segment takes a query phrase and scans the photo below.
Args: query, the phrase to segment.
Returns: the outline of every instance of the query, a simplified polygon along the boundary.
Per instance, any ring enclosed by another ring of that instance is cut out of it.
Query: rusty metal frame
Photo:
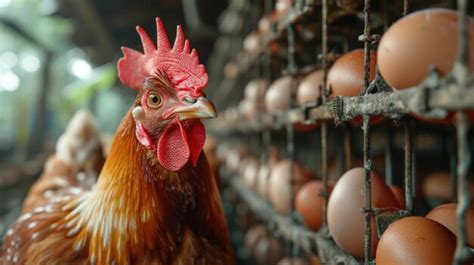
[[[369,120],[371,116],[380,115],[396,120],[403,120],[404,129],[405,189],[406,211],[399,211],[391,221],[412,214],[414,201],[415,177],[414,124],[412,118],[406,115],[412,113],[429,118],[444,118],[449,111],[456,111],[457,167],[457,194],[458,202],[457,217],[460,234],[457,240],[457,246],[454,264],[459,265],[471,257],[473,253],[466,245],[466,214],[469,209],[471,199],[467,183],[467,172],[471,162],[471,157],[468,142],[469,121],[464,111],[474,109],[474,76],[470,74],[467,65],[467,28],[466,24],[467,0],[457,0],[459,15],[459,53],[453,71],[441,79],[436,70],[432,69],[425,81],[415,87],[395,92],[377,75],[375,80],[369,84],[370,48],[381,36],[371,34],[371,0],[364,0],[364,33],[358,39],[364,42],[364,93],[356,97],[337,97],[330,101],[327,100],[326,79],[329,54],[327,45],[328,13],[328,0],[322,0],[320,4],[322,15],[321,25],[322,33],[321,37],[322,53],[320,57],[324,74],[324,81],[320,91],[321,98],[317,102],[276,114],[262,114],[254,120],[232,124],[215,124],[214,129],[225,131],[238,131],[246,133],[256,131],[287,128],[287,137],[293,138],[293,123],[312,123],[321,122],[321,165],[324,190],[319,196],[327,196],[327,130],[328,122],[333,121],[337,125],[358,116],[363,117],[365,183],[364,188],[364,208],[360,210],[365,214],[365,234],[364,238],[365,264],[374,264],[371,254],[371,220],[374,215],[378,218],[385,214],[383,209],[371,208],[371,182],[370,173],[372,169],[371,152],[371,137]],[[357,264],[355,260],[337,247],[331,240],[324,225],[320,232],[314,233],[293,222],[291,218],[282,216],[274,212],[269,205],[241,184],[237,178],[229,178],[232,187],[238,191],[244,201],[264,220],[271,223],[277,223],[276,233],[313,253],[318,252],[327,264]],[[299,12],[292,12],[284,22],[277,25],[275,34],[279,34],[286,29],[289,45],[288,49],[289,63],[287,71],[294,74],[298,72],[294,59],[294,33],[293,22],[298,20],[298,16],[305,16],[309,9],[298,6]],[[345,157],[350,159],[350,135],[346,128],[344,140]],[[403,15],[407,15],[409,8],[409,0],[403,0]],[[294,153],[294,145],[288,142],[287,150],[293,159]],[[391,151],[388,147],[385,155],[389,157]],[[326,223],[326,202],[323,210]],[[327,253],[331,253],[332,257],[328,257]],[[390,166],[385,170],[391,170]]]

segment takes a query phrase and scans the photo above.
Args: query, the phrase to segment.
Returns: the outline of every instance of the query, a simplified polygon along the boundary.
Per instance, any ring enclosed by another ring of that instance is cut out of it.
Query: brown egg
[[[458,235],[458,225],[456,215],[456,210],[457,204],[453,203],[444,204],[437,207],[431,210],[426,216],[428,218],[438,222],[444,226],[456,235]],[[467,212],[467,218],[466,222],[467,226],[467,242],[472,248],[474,245],[474,209],[471,205]]]
[[[281,159],[280,151],[274,146],[270,146],[268,150],[268,158],[266,162],[262,163],[261,163],[258,174],[257,179],[257,190],[260,195],[266,200],[270,199],[269,198],[269,189],[270,189],[269,185],[269,180],[271,171],[271,167],[272,167],[280,161]]]
[[[235,107],[230,107],[224,112],[223,117],[224,122],[228,124],[232,124],[234,122],[239,119],[240,115],[239,110]]]
[[[269,198],[275,209],[280,213],[285,214],[289,214],[291,210],[291,207],[294,201],[294,197],[291,197],[291,195],[295,196],[298,191],[306,182],[310,181],[314,177],[309,172],[296,162],[292,163],[288,160],[284,160],[277,163],[276,165],[272,167],[269,182]],[[293,163],[293,174],[290,173],[291,165]],[[292,184],[294,189],[292,190]],[[291,184],[293,178],[293,183]]]
[[[243,179],[244,173],[248,165],[252,162],[253,162],[254,158],[249,156],[241,156],[241,160],[239,162],[237,172]]]
[[[255,254],[255,259],[257,262],[257,264],[266,265],[276,264],[285,254],[285,250],[283,245],[280,241],[273,237],[263,237],[256,243],[254,252]]]
[[[347,53],[338,59],[330,69],[328,73],[327,80],[328,85],[330,85],[332,90],[332,97],[339,96],[358,96],[363,91],[364,85],[364,49],[358,49]],[[376,54],[372,50],[370,53],[370,82],[374,79],[375,75],[376,61]]]
[[[395,89],[403,89],[420,84],[426,77],[429,71],[429,65],[435,65],[442,75],[447,74],[451,69],[456,57],[458,49],[458,35],[457,12],[453,10],[436,8],[432,8],[415,12],[402,18],[392,25],[384,35],[379,45],[378,52],[378,66],[381,74],[387,83]],[[471,17],[468,22],[469,36],[469,51],[468,59],[471,70],[474,70],[474,35],[474,21]]]
[[[429,199],[434,199],[443,201],[447,201],[451,200],[452,194],[451,177],[449,172],[439,171],[438,172],[434,172],[430,174],[424,179],[423,184],[423,192],[425,197]]]
[[[233,62],[228,62],[224,67],[224,75],[229,79],[233,79],[237,78],[237,77],[239,73],[239,68],[237,64]]]
[[[272,14],[268,14],[266,15],[265,15],[261,18],[260,19],[258,23],[258,28],[261,33],[265,33],[268,32],[273,22],[271,22],[275,19],[273,19],[274,15]]]
[[[277,0],[275,4],[275,10],[278,12],[288,12],[288,11],[291,7],[293,3],[293,0]]]
[[[284,258],[279,261],[278,261],[277,265],[308,265],[308,263],[306,259],[299,257],[284,257]]]
[[[255,102],[244,99],[244,100],[241,101],[238,106],[239,111],[242,115],[244,117],[251,120],[254,119],[263,108],[257,105],[257,102]]]
[[[319,257],[317,256],[312,255],[309,257],[310,263],[310,265],[323,265],[323,264]]]
[[[452,191],[451,176],[449,172],[445,171],[437,171],[433,172],[426,176],[423,182],[423,193],[426,199],[431,200],[430,205],[437,204],[433,206],[438,206],[440,201],[442,203],[447,202],[451,201],[452,197]],[[470,181],[469,184],[471,195],[474,191],[474,182]]]
[[[329,230],[335,241],[339,246],[349,253],[358,258],[364,257],[365,216],[361,211],[365,204],[364,195],[364,182],[365,170],[362,168],[353,168],[345,173],[339,180],[333,188],[328,204],[328,224]],[[371,188],[372,208],[378,208],[395,209],[399,208],[399,204],[390,189],[379,176],[372,172],[371,176],[372,184]],[[372,218],[371,224],[372,232],[371,243],[372,241],[372,253],[374,254],[378,242],[375,223],[375,218]]]
[[[294,84],[294,79],[290,76],[284,76],[279,78],[272,83],[268,89],[267,93],[265,95],[265,106],[267,111],[271,113],[288,110],[290,106],[292,89]]]
[[[275,4],[275,10],[270,13],[264,16],[259,20],[258,24],[258,28],[260,32],[265,33],[269,31],[272,26],[282,20],[287,14],[291,7],[293,1],[289,0],[277,0]]]
[[[256,102],[261,102],[263,103],[266,90],[267,90],[269,84],[268,83],[265,79],[257,79],[250,81],[246,86],[244,90],[244,98],[249,101]]]
[[[316,102],[316,101],[320,94],[319,95],[320,86],[323,85],[324,71],[319,69],[312,72],[305,77],[300,83],[297,90],[297,101],[299,105],[304,105],[305,103]]]
[[[245,237],[244,243],[246,248],[250,251],[251,254],[254,255],[253,251],[257,242],[262,238],[268,236],[268,232],[266,227],[262,224],[258,224],[253,226],[246,232]]]
[[[435,265],[443,265],[452,264],[456,243],[456,239],[454,234],[440,224],[427,218],[421,217],[406,217],[391,224],[383,234],[380,240],[376,255],[376,265],[383,265],[418,264]]]
[[[247,186],[248,187],[252,189],[256,189],[257,187],[257,176],[259,168],[259,164],[257,160],[252,159],[247,162],[247,163],[242,173],[244,182]]]
[[[252,32],[248,34],[245,38],[243,42],[243,50],[248,52],[251,53],[258,53],[260,48],[260,35],[258,31],[252,31]]]
[[[316,101],[319,96],[319,91],[320,87],[323,83],[324,71],[322,70],[316,70],[307,75],[299,84],[297,90],[297,101],[298,105],[302,106],[306,103],[312,103],[316,102]],[[295,130],[299,132],[308,132],[313,130],[319,127],[319,123],[313,124],[296,123],[294,126]]]
[[[404,190],[401,188],[395,185],[390,185],[389,187],[393,194],[397,200],[398,204],[400,205],[400,209],[405,209],[406,207],[405,201],[405,197]]]
[[[321,227],[323,220],[323,212],[324,198],[318,195],[319,193],[323,191],[323,182],[318,180],[314,180],[307,183],[301,187],[297,194],[295,202],[296,211],[302,216],[304,221],[307,226],[313,230],[317,231]]]
[[[240,146],[238,147],[234,146],[233,148],[232,146],[228,152],[226,159],[226,164],[230,169],[234,171],[238,171],[240,167],[241,160],[245,157],[246,153],[245,149],[244,148]]]
[[[257,176],[257,190],[261,197],[267,200],[269,199],[269,189],[270,189],[269,185],[269,181],[271,170],[268,164],[261,164]]]

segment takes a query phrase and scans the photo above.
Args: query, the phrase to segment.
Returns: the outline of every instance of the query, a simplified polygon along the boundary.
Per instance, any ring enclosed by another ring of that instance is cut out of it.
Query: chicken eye
[[[158,108],[161,104],[162,100],[160,96],[154,93],[150,93],[147,98],[147,106],[151,108]]]

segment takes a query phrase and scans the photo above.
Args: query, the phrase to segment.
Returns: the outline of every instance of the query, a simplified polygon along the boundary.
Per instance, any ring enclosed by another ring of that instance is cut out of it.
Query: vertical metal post
[[[404,0],[403,9],[403,16],[407,15],[409,7],[409,0]]]
[[[271,131],[269,128],[265,128],[263,132],[263,144],[266,148],[266,150],[264,150],[264,153],[269,152],[269,148],[271,143]],[[265,177],[266,179],[264,183],[265,185],[264,189],[264,193],[265,197],[267,197],[269,193],[269,186],[270,176],[271,176],[270,172],[267,172],[267,174]],[[269,156],[267,154],[267,160],[263,160],[267,163],[268,168],[269,167],[271,166],[268,164],[268,160]]]
[[[290,178],[290,192],[289,196],[290,200],[290,212],[293,213],[295,205],[294,204],[294,200],[295,192],[294,187],[295,183],[294,172],[294,160],[295,156],[294,139],[294,128],[292,123],[288,122],[286,125],[287,142],[287,146],[286,147],[290,161],[290,166],[289,170]],[[291,241],[288,242],[290,252],[290,256],[292,257],[296,255],[298,250],[298,246]]]
[[[468,62],[468,58],[467,56],[468,52],[467,37],[468,32],[467,29],[467,0],[457,0],[458,12],[458,34],[459,44],[458,51],[457,62],[465,66],[467,66]]]
[[[444,143],[446,147],[449,158],[449,171],[451,179],[451,202],[456,203],[457,201],[457,166],[458,162],[457,161],[457,144],[456,131],[452,132],[451,130],[445,134],[445,138]]]
[[[295,45],[296,35],[294,27],[291,23],[290,25],[287,26],[288,38],[287,36],[288,46],[288,53],[287,57],[288,63],[288,68],[287,70],[291,73],[293,73],[296,69],[295,50]]]
[[[404,146],[405,173],[404,171],[405,177],[405,194],[406,210],[412,213],[413,207],[413,149],[413,130],[412,125],[413,127],[412,121],[410,117],[405,117],[404,132],[404,142],[405,148]]]
[[[322,120],[321,125],[321,163],[323,186],[323,194],[324,198],[323,209],[323,224],[327,226],[327,212],[328,192],[327,153],[327,122]],[[324,72],[323,77],[323,83],[321,88],[320,86],[320,95],[322,99],[322,103],[325,104],[327,99],[327,70],[328,72],[327,57],[328,46],[327,39],[327,24],[328,2],[327,0],[323,0],[322,5],[322,67]]]
[[[384,155],[385,161],[385,179],[387,184],[392,185],[394,184],[393,176],[392,151],[393,153],[392,142],[392,133],[390,129],[390,128],[389,124],[385,125],[385,140],[386,138],[385,145]]]
[[[458,153],[457,170],[458,202],[456,212],[458,227],[457,245],[454,260],[454,265],[460,265],[469,259],[470,252],[466,245],[467,237],[467,227],[466,223],[467,213],[470,207],[471,195],[470,197],[469,186],[467,180],[467,174],[471,160],[471,156],[467,136],[469,128],[469,122],[464,112],[458,110],[456,117],[457,141],[457,149]],[[454,68],[454,73],[461,90],[466,88],[467,78],[469,74],[467,64],[468,60],[467,55],[468,51],[467,40],[467,0],[457,0],[458,10],[459,46],[458,58]]]
[[[328,170],[327,163],[328,165],[327,152],[327,131],[328,131],[327,127],[327,123],[328,122],[324,121],[321,124],[321,169],[322,175],[324,196],[323,213],[323,224],[327,225],[327,211],[328,191]]]
[[[363,115],[363,128],[364,156],[365,181],[364,191],[365,195],[365,203],[364,207],[365,221],[365,235],[364,239],[365,259],[365,264],[370,264],[371,258],[371,220],[372,216],[371,193],[371,175],[372,163],[371,158],[370,129],[369,123],[370,117],[367,115]]]
[[[467,211],[469,210],[470,206],[471,197],[469,193],[469,185],[467,181],[467,174],[471,160],[471,156],[468,143],[467,136],[469,128],[469,122],[464,112],[459,111],[456,116],[457,139],[458,159],[457,171],[458,201],[456,213],[458,224],[457,246],[455,254],[454,265],[461,265],[468,260],[470,252],[466,246],[467,238]]]
[[[271,130],[267,128],[265,128],[262,132],[262,140],[261,138],[262,143],[261,150],[262,148],[261,159],[262,161],[266,161],[269,157],[267,153],[269,151],[269,147],[271,143]]]
[[[370,119],[370,115],[363,115],[363,126],[364,158],[365,180],[364,190],[365,196],[365,205],[364,209],[365,219],[365,235],[364,240],[365,260],[365,264],[370,264],[372,259],[371,254],[371,220],[373,212],[372,213],[371,196],[371,177],[372,163],[371,158],[370,127],[369,123]],[[368,93],[370,73],[370,60],[371,14],[371,0],[365,0],[364,3],[364,72],[364,94]]]

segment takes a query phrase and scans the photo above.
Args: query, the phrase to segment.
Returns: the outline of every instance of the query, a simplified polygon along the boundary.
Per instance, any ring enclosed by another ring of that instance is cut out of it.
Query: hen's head
[[[155,151],[161,165],[168,170],[179,171],[189,160],[195,167],[205,141],[205,128],[199,119],[206,118],[212,118],[216,116],[215,108],[202,91],[207,84],[207,75],[204,65],[200,64],[196,50],[190,50],[189,42],[185,39],[182,28],[178,25],[175,44],[171,47],[161,20],[157,17],[157,40],[156,45],[141,27],[136,27],[143,45],[144,53],[127,48],[122,48],[124,55],[118,62],[118,75],[123,84],[139,91],[132,113],[136,126],[136,136],[139,142],[148,148]]]

